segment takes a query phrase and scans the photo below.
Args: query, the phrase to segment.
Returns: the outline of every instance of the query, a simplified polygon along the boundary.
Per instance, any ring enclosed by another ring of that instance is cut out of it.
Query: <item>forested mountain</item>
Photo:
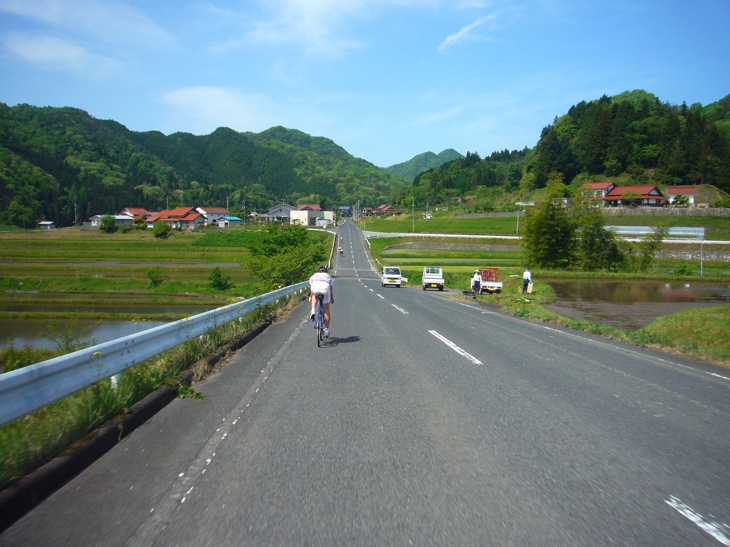
[[[589,180],[612,180],[621,184],[650,184],[665,185],[708,184],[730,193],[730,95],[718,102],[704,107],[700,104],[675,106],[660,102],[656,96],[641,90],[577,104],[543,130],[535,149],[497,152],[482,160],[477,154],[467,153],[466,158],[450,162],[418,175],[413,183],[417,203],[444,203],[455,197],[477,195],[478,209],[487,210],[514,207],[515,201],[529,197],[534,191],[545,187],[549,179],[565,182],[567,195]],[[401,203],[410,203],[410,188],[406,187],[397,200]]]
[[[392,200],[395,191],[407,182],[363,160],[355,158],[330,140],[279,127],[258,134],[237,132],[227,128],[219,128],[210,135],[198,136],[186,133],[134,132],[113,121],[95,119],[83,111],[72,108],[40,108],[27,105],[12,107],[0,103],[0,223],[31,227],[41,219],[53,220],[62,227],[81,222],[96,214],[112,214],[128,206],[144,207],[151,211],[180,205],[227,206],[234,211],[239,210],[245,200],[247,210],[265,210],[274,203],[282,200],[318,203],[327,208],[359,201],[366,206]]]
[[[359,201],[362,206],[390,202],[402,185],[408,182],[400,177],[392,175],[368,162],[352,156],[344,149],[329,139],[321,137],[314,137],[297,130],[275,127],[258,134],[248,134],[253,141],[261,146],[281,153],[292,159],[294,169],[298,176],[307,182],[306,194],[299,197],[309,203],[318,203],[323,201],[318,196],[335,203],[349,205]]]
[[[221,127],[209,135],[197,136],[188,133],[132,132],[115,121],[99,120],[78,109],[0,105],[0,223],[31,227],[40,220],[54,220],[60,227],[87,220],[91,215],[114,213],[128,206],[144,207],[152,211],[183,205],[224,206],[237,213],[245,200],[246,210],[264,210],[278,201],[319,203],[327,208],[359,201],[362,206],[376,206],[385,202],[412,205],[411,190],[419,206],[436,205],[472,195],[477,210],[506,209],[557,179],[566,184],[566,195],[588,180],[613,180],[620,184],[707,184],[730,192],[730,95],[712,105],[668,105],[646,91],[633,91],[578,104],[544,128],[536,148],[496,152],[485,158],[469,151],[464,158],[451,149],[436,155],[429,152],[386,170],[354,157],[331,140],[278,126],[261,133],[242,133]],[[450,154],[458,157],[417,174],[411,186],[408,173],[422,170],[428,162],[444,160]]]
[[[452,149],[447,149],[438,154],[429,151],[418,155],[405,162],[391,166],[386,168],[387,171],[395,175],[411,180],[421,173],[428,170],[439,166],[450,161],[465,158],[462,154]]]

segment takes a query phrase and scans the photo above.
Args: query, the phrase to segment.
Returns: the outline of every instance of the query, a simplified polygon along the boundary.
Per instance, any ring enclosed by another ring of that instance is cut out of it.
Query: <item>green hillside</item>
[[[72,108],[42,108],[26,105],[10,107],[0,102],[0,224],[32,227],[40,220],[53,220],[61,227],[83,222],[93,215],[115,213],[125,207],[143,207],[151,211],[184,205],[229,206],[232,211],[239,211],[245,199],[247,210],[263,211],[283,199],[293,203],[300,201],[317,203],[328,208],[359,201],[364,205],[376,206],[391,199],[406,181],[348,153],[330,140],[278,127],[259,134],[237,132],[228,128],[220,128],[209,135],[198,136],[187,133],[133,132],[115,121],[95,119],[84,111]]]
[[[451,149],[447,149],[438,154],[429,151],[418,155],[405,162],[388,167],[386,171],[398,176],[405,178],[411,181],[418,175],[423,172],[436,167],[453,160],[462,159],[464,156],[455,150]]]
[[[469,202],[472,212],[515,209],[515,202],[529,200],[543,191],[550,181],[564,185],[564,197],[571,197],[585,182],[610,180],[620,185],[656,185],[661,189],[669,185],[699,185],[716,188],[715,198],[707,202],[714,206],[730,207],[730,95],[711,105],[671,105],[642,90],[635,90],[612,97],[605,96],[589,102],[582,101],[544,128],[536,146],[529,150],[496,152],[485,158],[473,153],[416,175],[413,186],[405,188],[396,201],[397,207],[418,206],[448,204],[454,201]]]

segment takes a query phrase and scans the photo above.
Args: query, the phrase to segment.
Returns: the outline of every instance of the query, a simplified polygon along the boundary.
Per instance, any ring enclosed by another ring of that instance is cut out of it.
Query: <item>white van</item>
[[[401,283],[406,280],[402,277],[400,268],[396,266],[388,266],[384,267],[383,272],[381,279],[381,286],[384,287],[388,285],[392,285],[399,288],[401,287]]]

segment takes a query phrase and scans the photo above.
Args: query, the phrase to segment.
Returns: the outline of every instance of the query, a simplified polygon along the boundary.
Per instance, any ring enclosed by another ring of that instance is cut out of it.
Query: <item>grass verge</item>
[[[503,294],[477,297],[482,301],[487,301],[499,306],[502,310],[514,316],[558,325],[642,347],[651,348],[730,368],[730,339],[726,336],[730,329],[730,306],[700,307],[682,311],[658,318],[648,326],[634,330],[627,330],[564,316],[549,309],[545,305],[555,301],[555,296],[550,287],[544,283],[540,283],[536,293],[523,296],[519,293],[521,284],[519,279],[509,279],[504,282]]]

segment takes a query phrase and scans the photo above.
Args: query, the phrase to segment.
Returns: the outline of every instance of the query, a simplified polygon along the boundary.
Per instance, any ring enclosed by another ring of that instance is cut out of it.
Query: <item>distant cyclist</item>
[[[329,331],[330,319],[330,303],[334,303],[333,290],[333,278],[329,275],[326,265],[319,268],[318,272],[311,276],[309,280],[310,290],[311,311],[310,320],[314,320],[317,300],[316,295],[323,294],[323,303],[325,326],[324,335],[327,339],[330,335]]]

